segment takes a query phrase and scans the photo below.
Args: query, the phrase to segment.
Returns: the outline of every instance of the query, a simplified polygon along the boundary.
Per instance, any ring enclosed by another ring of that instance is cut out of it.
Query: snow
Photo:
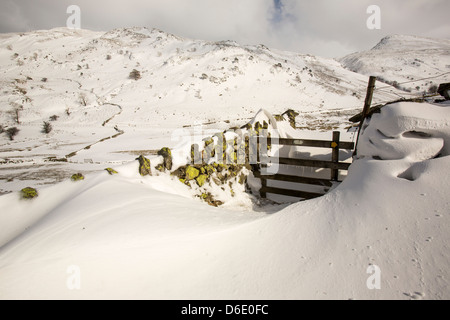
[[[427,140],[442,139],[445,151],[448,144],[448,108],[427,104],[401,103],[387,106],[373,117],[361,137],[359,158],[351,165],[347,179],[324,197],[291,205],[271,214],[210,207],[194,199],[167,176],[139,177],[136,162],[117,168],[119,175],[92,174],[84,181],[77,183],[68,182],[42,189],[38,198],[31,201],[19,201],[17,193],[0,196],[2,246],[0,250],[0,298],[118,299],[449,299],[450,233],[448,233],[450,203],[447,198],[450,183],[448,154],[442,150],[441,157],[424,159],[424,155],[432,156],[434,151],[415,156],[414,150],[422,145],[403,137],[404,133],[413,131],[429,133]],[[396,143],[390,145],[395,155],[380,159],[372,155],[388,155],[386,148],[370,144],[369,139],[377,129],[389,134]],[[366,284],[369,265],[377,265],[381,271],[381,290],[369,290]],[[80,290],[69,290],[67,284],[71,265],[80,268]],[[409,171],[410,180],[401,177]],[[5,237],[5,230],[15,229]]]
[[[205,190],[193,183],[190,189],[168,173],[159,173],[155,168],[163,159],[155,153],[163,147],[171,147],[175,168],[188,163],[191,145],[222,132],[230,139],[236,135],[229,128],[266,121],[272,134],[293,138],[330,140],[333,129],[340,131],[342,141],[355,141],[355,131],[346,132],[347,119],[362,109],[369,74],[383,75],[388,80],[404,81],[441,74],[448,69],[448,41],[395,35],[384,39],[373,50],[344,58],[340,61],[253,46],[242,46],[234,42],[210,42],[180,38],[155,29],[131,28],[100,32],[61,28],[0,36],[1,125],[21,129],[13,142],[0,135],[0,193],[8,193],[0,196],[0,299],[389,299],[449,299],[449,185],[450,117],[448,103],[399,103],[386,106],[365,123],[357,154],[344,181],[321,198],[290,204],[294,199],[285,199],[281,205],[263,201],[246,192],[244,185],[207,186],[207,190],[225,205],[214,209],[196,197]],[[329,160],[329,150],[296,147],[280,150],[280,156]],[[368,268],[374,264],[381,269],[381,290],[368,290]],[[151,159],[153,177],[140,177],[136,159],[141,154]],[[272,117],[289,109],[299,112],[294,130],[287,121],[277,122]],[[375,91],[374,101],[394,100],[405,93],[395,89]],[[29,186],[37,188],[40,196],[32,200],[20,200],[19,189]],[[50,134],[43,134],[40,127],[53,115],[59,116]],[[80,289],[68,287],[74,270],[79,270]],[[15,123],[10,111],[21,105],[20,124]],[[84,181],[72,182],[68,178],[79,171],[87,177]],[[250,173],[248,182],[255,193],[261,185]],[[138,81],[127,78],[132,69],[140,70],[142,78]],[[340,160],[352,162],[352,151],[341,151]],[[296,174],[295,169],[281,167],[279,173]],[[312,169],[303,168],[303,175],[319,174]],[[65,158],[68,162],[52,162],[48,157]],[[117,175],[108,175],[107,166],[119,171]],[[422,90],[430,84],[430,80],[419,84]],[[86,106],[80,102],[80,95],[86,96]],[[341,64],[364,75],[345,70]],[[329,171],[318,172],[329,177]]]
[[[354,53],[342,58],[339,60],[344,67],[355,72],[369,76],[377,76],[379,81],[386,82],[386,81],[397,82],[399,86],[410,91],[398,93],[400,97],[410,98],[428,92],[433,85],[437,86],[441,83],[448,82],[450,69],[450,40],[446,39],[437,39],[403,35],[392,35],[384,38],[373,48],[367,51]],[[376,87],[385,89],[379,91],[391,92],[392,87],[383,83],[378,82]],[[387,101],[382,99],[374,98],[375,103]]]
[[[360,138],[366,140],[359,149],[359,154],[364,156],[379,157],[386,160],[401,159],[408,157],[413,161],[418,161],[431,159],[438,155],[445,156],[449,155],[450,139],[450,126],[449,111],[447,107],[437,106],[431,106],[427,104],[407,103],[403,103],[387,109],[381,114],[375,114],[370,121],[373,125],[369,126],[367,133],[363,134]]]

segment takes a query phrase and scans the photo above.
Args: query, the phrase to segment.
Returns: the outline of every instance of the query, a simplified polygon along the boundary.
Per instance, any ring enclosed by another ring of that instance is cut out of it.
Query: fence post
[[[332,148],[333,148],[332,153],[332,162],[337,163],[339,162],[339,150],[340,136],[340,132],[338,131],[334,131],[333,134],[333,140],[331,144]],[[331,172],[331,180],[333,181],[337,181],[339,176],[339,170],[337,169],[332,169]]]
[[[228,159],[227,155],[227,151],[228,147],[226,137],[224,132],[222,135],[222,140],[223,156],[223,164],[226,165],[228,164],[227,159]]]
[[[372,76],[369,79],[369,80],[366,97],[361,119],[358,131],[357,141],[355,147],[355,151],[353,155],[354,156],[358,155],[357,154],[357,149],[360,135],[363,125],[365,119],[370,109],[371,103],[372,105],[373,93],[375,88],[375,84],[378,77]]]
[[[265,179],[262,175],[261,177],[261,182],[262,186],[260,190],[260,197],[262,198],[266,198],[267,196],[265,189],[266,189],[267,185],[267,179]]]

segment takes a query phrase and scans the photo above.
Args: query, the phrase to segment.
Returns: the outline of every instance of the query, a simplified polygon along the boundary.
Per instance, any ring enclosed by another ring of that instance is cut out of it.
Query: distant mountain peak
[[[394,35],[389,35],[381,39],[379,43],[374,47],[370,50],[410,50],[433,49],[440,49],[444,47],[447,48],[450,44],[450,40],[433,38],[422,37],[411,35],[406,35],[392,34]]]

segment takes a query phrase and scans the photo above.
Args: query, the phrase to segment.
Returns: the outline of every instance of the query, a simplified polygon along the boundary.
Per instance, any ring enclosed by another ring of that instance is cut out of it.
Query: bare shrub
[[[438,89],[438,86],[435,84],[433,84],[429,87],[428,92],[428,93],[433,94],[437,93]]]
[[[11,127],[6,130],[6,133],[11,141],[13,141],[15,136],[19,133],[20,130],[19,129],[15,127]]]
[[[141,75],[140,71],[139,71],[135,69],[134,69],[130,72],[129,77],[130,79],[137,80],[141,79]]]
[[[51,132],[53,128],[50,122],[45,121],[44,120],[42,129],[43,133],[47,134]]]

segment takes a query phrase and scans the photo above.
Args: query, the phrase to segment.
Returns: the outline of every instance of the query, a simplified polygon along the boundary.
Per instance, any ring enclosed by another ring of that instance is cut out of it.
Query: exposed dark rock
[[[139,172],[141,176],[153,175],[152,174],[151,169],[151,165],[150,160],[141,155],[136,160],[140,161],[139,162]]]
[[[37,197],[38,195],[38,193],[36,189],[29,187],[28,187],[21,190],[21,197],[24,199],[32,199]]]

